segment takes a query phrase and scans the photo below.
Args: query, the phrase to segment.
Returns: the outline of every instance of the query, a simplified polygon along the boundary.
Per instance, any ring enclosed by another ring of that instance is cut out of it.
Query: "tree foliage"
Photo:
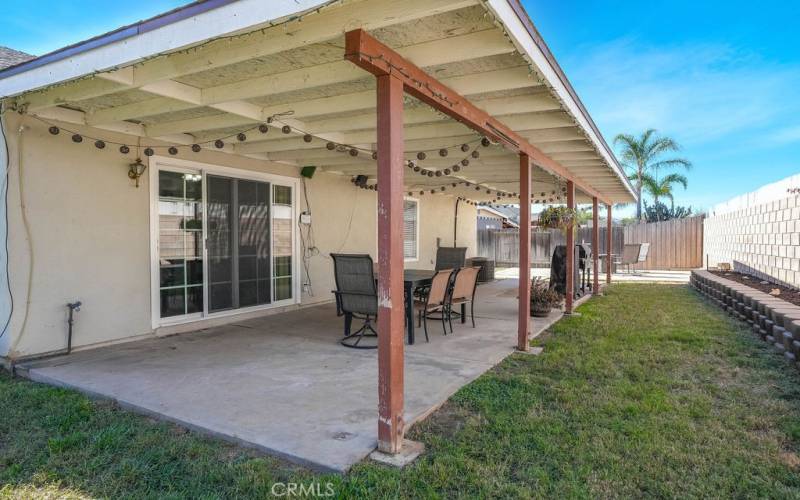
[[[671,138],[659,135],[655,129],[648,129],[638,137],[631,134],[618,134],[614,140],[615,145],[620,146],[620,157],[630,179],[634,184],[639,199],[637,203],[637,219],[642,219],[642,191],[646,192],[652,196],[655,204],[659,204],[659,198],[664,197],[672,199],[672,186],[680,183],[685,188],[688,182],[684,176],[677,174],[669,174],[662,179],[659,174],[662,169],[672,169],[677,168],[690,169],[692,165],[690,161],[684,158],[676,157],[664,157],[669,153],[679,152],[681,148],[678,143]]]
[[[653,205],[649,205],[645,200],[644,205],[644,214],[646,222],[657,222],[694,216],[692,207],[676,206],[673,205],[669,207],[659,201],[653,203]]]

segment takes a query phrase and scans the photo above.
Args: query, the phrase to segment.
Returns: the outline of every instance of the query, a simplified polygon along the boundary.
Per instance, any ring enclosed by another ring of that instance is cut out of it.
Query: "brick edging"
[[[781,354],[797,368],[800,369],[800,311],[800,307],[774,296],[735,281],[729,280],[705,270],[695,270],[691,273],[690,284],[701,293],[710,299],[733,317],[748,323],[753,331],[774,347],[777,353]]]

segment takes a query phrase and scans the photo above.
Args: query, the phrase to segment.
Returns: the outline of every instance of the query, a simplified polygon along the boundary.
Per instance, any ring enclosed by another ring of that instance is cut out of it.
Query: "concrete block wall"
[[[736,271],[746,272],[762,279],[800,289],[800,196],[788,192],[790,188],[800,187],[800,176],[793,176],[716,206],[704,221],[704,250],[708,264],[713,267],[721,263],[730,263]]]

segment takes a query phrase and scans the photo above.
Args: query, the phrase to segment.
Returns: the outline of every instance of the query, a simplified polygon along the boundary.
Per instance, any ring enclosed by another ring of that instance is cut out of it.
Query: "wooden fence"
[[[514,267],[518,265],[519,259],[519,229],[485,229],[478,231],[478,255],[495,260],[497,267]],[[565,244],[565,237],[563,232],[559,230],[544,230],[534,229],[531,234],[531,261],[533,267],[549,267],[552,254],[555,246]],[[612,231],[612,253],[618,254],[622,252],[623,242],[623,228],[615,226]],[[591,228],[580,228],[576,235],[576,243],[591,243]],[[606,253],[606,227],[600,227],[600,248],[599,253]]]
[[[691,217],[654,223],[642,223],[624,227],[624,243],[650,243],[649,253],[646,261],[635,266],[636,269],[690,269],[703,267],[703,222],[704,216]]]
[[[621,255],[625,243],[650,243],[647,261],[634,267],[638,269],[689,269],[702,267],[703,216],[698,216],[655,223],[645,223],[626,226],[614,226],[612,230],[612,253]],[[519,229],[483,229],[478,231],[478,255],[495,260],[497,267],[516,267],[519,261]],[[531,234],[531,261],[533,267],[548,267],[555,246],[565,244],[565,236],[561,230],[544,230],[534,229]],[[579,229],[576,235],[576,243],[591,242],[591,228],[585,227]],[[600,254],[606,253],[606,226],[600,227]]]

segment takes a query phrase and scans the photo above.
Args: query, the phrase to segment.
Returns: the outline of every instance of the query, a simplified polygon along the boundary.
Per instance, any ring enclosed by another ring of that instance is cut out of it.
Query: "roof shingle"
[[[0,46],[0,69],[2,69],[16,65],[34,58],[35,56],[3,46]]]

